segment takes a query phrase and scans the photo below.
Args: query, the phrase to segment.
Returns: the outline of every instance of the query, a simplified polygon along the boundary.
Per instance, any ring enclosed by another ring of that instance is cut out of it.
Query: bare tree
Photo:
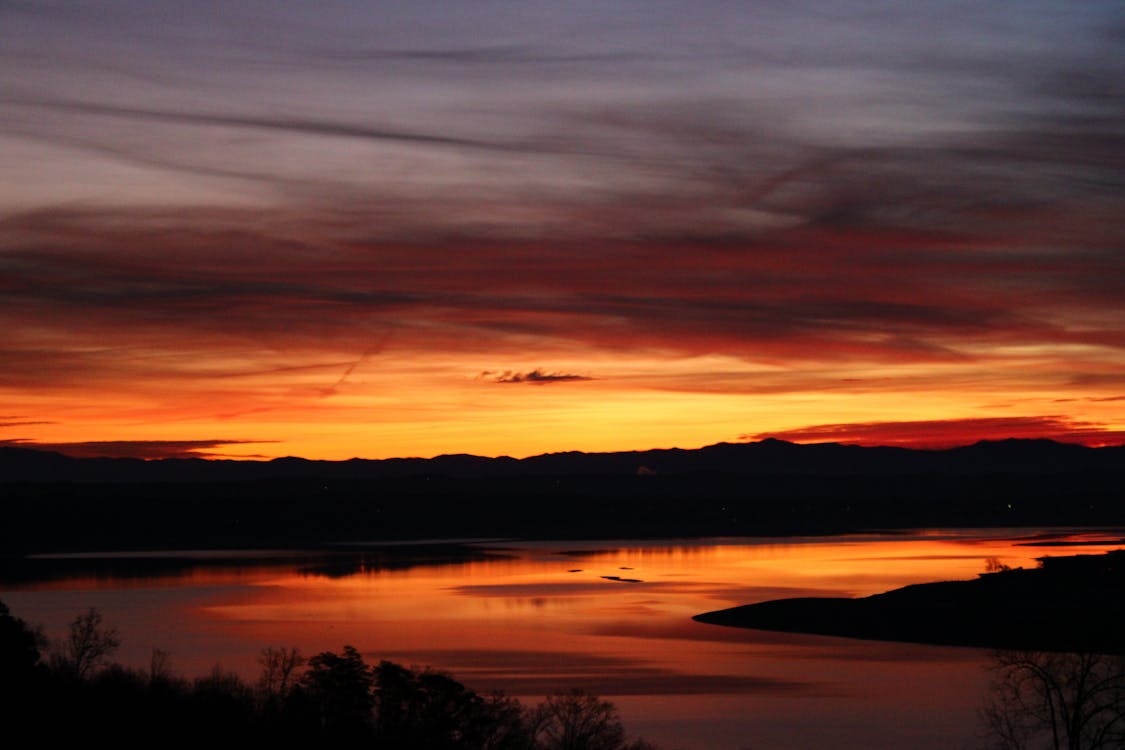
[[[995,556],[991,556],[985,559],[985,567],[986,573],[1006,572],[1011,570],[1011,567],[1001,562],[1000,558]]]
[[[150,655],[149,678],[149,682],[152,683],[171,680],[172,674],[169,652],[154,647]]]
[[[57,646],[53,659],[57,665],[72,673],[80,679],[84,679],[103,666],[121,644],[115,628],[104,626],[101,611],[92,606],[88,611],[75,617],[68,627],[68,634]]]
[[[1005,750],[1027,750],[1042,748],[1057,750],[1094,750],[1125,747],[1125,656],[1083,653],[1065,653],[1030,651],[999,651],[993,655],[993,668],[996,674],[990,698],[982,711],[991,746]]]
[[[258,661],[262,669],[258,683],[259,690],[267,697],[284,698],[296,683],[294,672],[306,662],[297,647],[268,647],[261,650]]]
[[[617,750],[623,746],[625,741],[624,729],[613,704],[594,695],[580,690],[573,690],[569,692],[552,695],[536,708],[532,720],[532,724],[536,745],[547,750]]]

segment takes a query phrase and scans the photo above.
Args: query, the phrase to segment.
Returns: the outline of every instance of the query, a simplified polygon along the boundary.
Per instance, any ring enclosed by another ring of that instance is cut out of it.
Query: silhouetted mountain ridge
[[[223,547],[258,548],[329,544],[354,540],[488,537],[615,538],[836,533],[871,529],[1006,526],[1125,525],[1125,447],[1089,448],[1042,441],[1002,441],[934,451],[827,444],[800,445],[774,440],[757,443],[721,443],[694,450],[670,449],[608,453],[557,453],[521,458],[462,455],[377,460],[313,461],[292,457],[263,461],[184,459],[81,459],[21,448],[0,448],[0,553],[79,550]]]
[[[603,453],[572,451],[542,454],[520,459],[505,456],[493,458],[466,454],[445,454],[430,458],[351,459],[343,461],[313,460],[288,456],[265,461],[189,458],[146,460],[134,458],[72,458],[56,452],[17,447],[0,447],[0,482],[132,482],[239,481],[295,477],[355,480],[433,476],[450,477],[498,477],[715,474],[895,475],[923,473],[968,474],[1005,472],[1050,473],[1121,468],[1125,454],[1125,446],[1093,448],[1047,440],[1019,439],[980,442],[946,450],[925,450],[896,447],[865,447],[833,443],[799,444],[773,439],[752,443],[719,443],[696,449],[660,449]]]

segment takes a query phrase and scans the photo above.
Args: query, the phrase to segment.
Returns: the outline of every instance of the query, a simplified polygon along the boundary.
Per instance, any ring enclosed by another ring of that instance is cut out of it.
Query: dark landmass
[[[696,450],[660,450],[598,454],[556,453],[521,459],[468,456],[329,462],[288,458],[271,461],[84,459],[14,447],[0,448],[0,554],[77,550],[307,547],[338,542],[442,537],[615,538],[821,534],[880,529],[971,526],[1125,525],[1125,447],[1089,448],[1043,440],[1005,440],[946,450],[856,447],[833,444],[803,445],[767,440],[757,443],[719,444]]]
[[[1094,448],[1042,439],[1015,439],[978,442],[972,445],[942,450],[925,450],[890,447],[865,447],[832,443],[799,444],[773,439],[750,443],[720,443],[697,449],[661,449],[604,453],[563,452],[538,455],[521,459],[455,454],[427,458],[357,459],[329,461],[285,457],[271,460],[92,458],[75,459],[56,452],[0,446],[0,482],[211,482],[283,479],[299,477],[345,480],[433,477],[472,478],[712,474],[811,475],[850,476],[868,474],[905,475],[935,473],[968,476],[1031,471],[1123,469],[1125,446]]]
[[[182,578],[201,571],[219,572],[271,566],[307,577],[342,578],[350,576],[411,569],[420,566],[454,564],[507,557],[504,553],[457,542],[410,543],[409,544],[369,545],[361,549],[322,549],[222,551],[205,554],[176,551],[144,553],[112,553],[101,555],[66,555],[0,556],[0,587],[70,579],[150,581],[168,577]]]
[[[982,574],[978,579],[913,585],[865,598],[797,598],[770,601],[697,615],[694,620],[717,625],[869,639],[1020,650],[1125,654],[1125,550],[1103,554],[1040,558],[1041,568],[1031,570],[1019,569]]]

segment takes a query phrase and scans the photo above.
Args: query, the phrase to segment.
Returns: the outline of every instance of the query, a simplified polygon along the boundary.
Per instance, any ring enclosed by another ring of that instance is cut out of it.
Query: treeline
[[[120,643],[115,630],[105,626],[96,608],[74,618],[65,637],[53,643],[15,616],[0,601],[0,724],[8,738],[24,738],[25,746],[53,747],[96,739],[120,747],[259,747],[524,750],[656,750],[650,742],[628,738],[613,704],[588,693],[574,691],[552,695],[533,708],[500,693],[480,695],[443,672],[411,669],[385,660],[370,666],[352,646],[304,658],[296,648],[265,648],[260,655],[261,674],[254,684],[216,666],[210,674],[190,680],[172,673],[166,653],[154,650],[148,670],[127,668],[110,660]]]

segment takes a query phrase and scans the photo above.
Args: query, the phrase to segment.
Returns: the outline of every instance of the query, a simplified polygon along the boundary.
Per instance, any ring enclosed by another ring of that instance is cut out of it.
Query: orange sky
[[[18,31],[0,53],[0,164],[0,443],[60,448],[73,454],[376,457],[468,452],[488,455],[683,447],[775,435],[789,439],[940,446],[1006,436],[1049,437],[1094,445],[1125,442],[1125,167],[1114,4],[1041,5],[1013,17],[988,4],[951,17],[924,6],[853,12],[705,5],[690,17],[653,10],[640,18],[595,3],[582,14],[533,3],[520,17],[422,2],[378,14],[342,3],[314,13],[253,2],[237,13],[153,2],[109,14],[77,1],[46,12],[30,6],[0,7],[0,27]]]

